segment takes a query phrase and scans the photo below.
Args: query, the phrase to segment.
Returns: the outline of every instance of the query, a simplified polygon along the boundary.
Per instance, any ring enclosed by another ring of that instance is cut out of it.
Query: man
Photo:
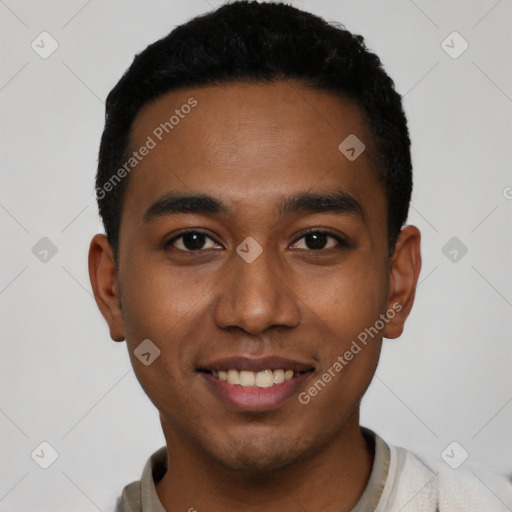
[[[126,340],[133,367],[140,384],[159,411],[166,444],[149,458],[140,480],[124,487],[117,510],[128,512],[256,510],[275,511],[504,511],[512,490],[505,478],[492,477],[493,493],[470,470],[454,472],[388,444],[359,423],[359,405],[377,367],[383,337],[399,338],[412,305],[421,264],[419,230],[405,225],[412,187],[409,135],[400,99],[377,57],[365,49],[363,38],[288,5],[235,1],[183,25],[139,54],[107,99],[106,123],[100,150],[96,192],[107,235],[96,235],[90,244],[89,267],[94,296],[116,342]]]

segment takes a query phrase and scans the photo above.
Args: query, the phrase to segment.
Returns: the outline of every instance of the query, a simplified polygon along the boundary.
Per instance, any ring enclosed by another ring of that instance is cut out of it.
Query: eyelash
[[[302,235],[291,244],[294,245],[308,235],[317,234],[326,235],[336,241],[338,245],[336,247],[317,249],[304,249],[310,252],[321,252],[330,249],[342,249],[348,247],[349,244],[342,238],[328,231],[311,228],[300,234]],[[165,243],[165,248],[172,246],[172,244],[186,235],[192,233],[204,235],[205,237],[218,244],[215,240],[208,235],[208,233],[200,229],[195,229],[182,232]],[[185,249],[178,249],[179,251],[191,253],[198,253],[202,251],[206,251],[209,249],[199,249],[195,250]]]

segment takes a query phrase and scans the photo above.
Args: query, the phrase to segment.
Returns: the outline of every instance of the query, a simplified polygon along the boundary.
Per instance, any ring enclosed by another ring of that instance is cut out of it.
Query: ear
[[[388,312],[393,311],[394,315],[388,314],[389,321],[386,325],[383,332],[384,337],[392,339],[397,338],[402,334],[405,322],[412,308],[418,279],[421,268],[421,256],[420,247],[421,235],[418,229],[413,225],[403,227],[398,238],[394,252],[391,259],[389,278],[388,307]]]
[[[102,234],[98,234],[93,237],[90,246],[88,259],[89,275],[95,299],[98,306],[109,327],[111,338],[115,341],[123,341],[125,338],[122,319],[122,310],[117,280],[116,275],[115,262],[112,249],[106,236]]]

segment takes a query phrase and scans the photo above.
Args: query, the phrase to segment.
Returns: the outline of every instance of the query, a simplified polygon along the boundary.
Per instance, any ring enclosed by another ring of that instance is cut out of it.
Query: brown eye
[[[327,232],[319,231],[312,231],[307,233],[297,240],[293,245],[296,246],[300,240],[304,240],[305,247],[298,247],[302,249],[307,249],[316,251],[324,249],[328,249],[340,247],[344,247],[347,245],[344,240],[338,237]]]
[[[173,247],[180,250],[191,252],[215,248],[218,244],[211,238],[201,231],[189,231],[180,234],[166,243],[166,247],[172,246]],[[206,241],[213,242],[213,246],[208,247],[204,247]]]

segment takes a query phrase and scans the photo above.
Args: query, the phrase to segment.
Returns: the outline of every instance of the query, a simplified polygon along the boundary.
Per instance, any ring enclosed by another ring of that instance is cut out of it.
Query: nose
[[[236,254],[233,266],[223,283],[220,294],[215,303],[214,318],[217,326],[224,329],[238,327],[250,334],[259,335],[272,327],[296,327],[300,320],[300,310],[298,306],[298,299],[293,292],[292,283],[286,282],[286,275],[281,268],[277,257],[265,249],[257,259],[249,263]]]

